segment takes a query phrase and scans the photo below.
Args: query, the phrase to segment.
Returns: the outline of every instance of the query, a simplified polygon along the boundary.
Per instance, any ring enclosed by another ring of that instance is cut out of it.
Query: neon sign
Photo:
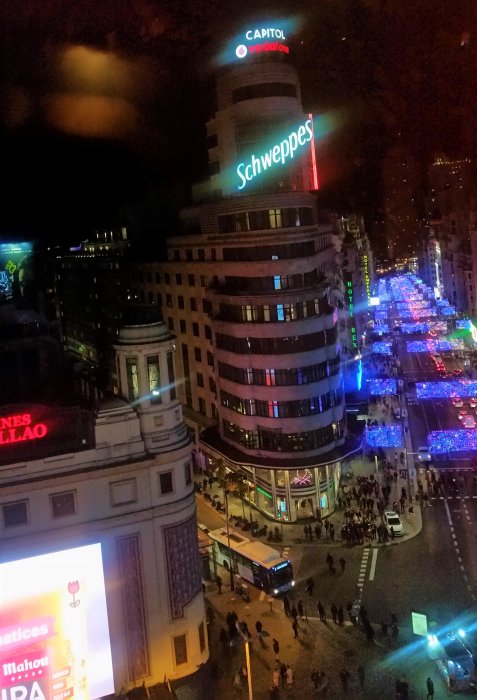
[[[248,53],[257,53],[267,51],[276,51],[289,54],[289,47],[277,41],[271,42],[267,41],[260,44],[252,44],[247,46],[243,43],[239,44],[235,49],[235,53],[238,58],[242,59],[246,57]],[[264,39],[273,39],[285,41],[286,39],[283,29],[273,28],[259,28],[250,30],[245,33],[245,40],[248,42]]]
[[[295,130],[289,133],[280,143],[273,146],[257,158],[253,153],[250,157],[249,162],[243,162],[238,165],[236,171],[241,183],[238,186],[238,190],[243,190],[249,182],[263,172],[265,172],[274,165],[283,165],[288,161],[293,159],[296,151],[300,148],[313,141],[314,137],[313,130],[313,120],[309,117],[305,123],[301,125]]]
[[[352,280],[347,280],[346,285],[346,295],[348,303],[350,319],[354,319],[354,308],[353,287]],[[357,334],[356,325],[353,323],[351,327],[351,343],[353,350],[358,348]]]
[[[5,417],[0,417],[0,446],[30,440],[40,439],[46,436],[48,432],[47,426],[43,423],[39,423],[33,424],[31,414],[16,414]]]
[[[363,259],[364,269],[365,283],[368,302],[368,305],[371,297],[370,280],[368,265],[368,256],[364,254]]]

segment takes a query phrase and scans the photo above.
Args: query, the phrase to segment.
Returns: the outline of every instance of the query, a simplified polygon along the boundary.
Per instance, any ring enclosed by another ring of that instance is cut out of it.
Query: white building
[[[199,685],[190,678],[209,659],[192,476],[191,441],[176,394],[174,371],[174,338],[162,321],[144,323],[139,310],[120,331],[115,349],[121,396],[101,401],[94,415],[89,411],[54,406],[3,406],[0,417],[0,521],[2,600],[0,635],[11,625],[30,624],[29,617],[51,619],[57,636],[42,643],[42,658],[48,658],[52,673],[66,674],[68,684],[74,687],[74,697],[96,697],[93,690],[82,692],[80,686],[93,682],[99,661],[107,670],[110,639],[112,678],[96,685],[98,694],[118,693],[143,684],[150,686],[167,680],[177,684]],[[21,570],[22,559],[54,554],[51,558],[27,561],[31,589],[19,608],[16,591],[6,589],[7,572]],[[99,562],[76,571],[74,555],[66,572],[62,565],[68,549],[83,556],[81,547],[100,545],[103,571]],[[86,672],[60,671],[58,664],[68,664],[74,645],[81,649]],[[107,613],[99,631],[92,611],[102,614],[92,590],[100,597],[103,573]],[[67,588],[73,597],[69,605],[81,613],[82,640],[71,609],[60,604]],[[29,645],[15,648],[17,657],[32,653]],[[40,569],[47,563],[58,568],[50,574]],[[0,651],[1,661],[10,663],[3,646]],[[99,649],[98,635],[104,639]]]

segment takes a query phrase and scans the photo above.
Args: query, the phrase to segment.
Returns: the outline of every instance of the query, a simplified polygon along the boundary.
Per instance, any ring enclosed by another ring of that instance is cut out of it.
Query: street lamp
[[[242,624],[237,620],[235,625],[237,630],[245,645],[245,654],[247,674],[248,690],[248,700],[253,700],[252,677],[251,671],[250,650],[250,644],[252,641],[252,637],[247,634],[242,627]],[[256,637],[261,638],[269,636],[269,632],[263,630],[253,636]],[[230,646],[235,646],[237,643],[237,637],[235,637],[230,641]]]

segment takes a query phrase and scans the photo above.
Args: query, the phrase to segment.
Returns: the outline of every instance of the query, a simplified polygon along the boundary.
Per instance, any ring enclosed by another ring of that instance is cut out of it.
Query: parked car
[[[404,536],[404,529],[400,518],[398,514],[394,511],[384,511],[383,518],[384,522],[389,534],[391,531],[391,527],[393,528],[395,536]]]
[[[463,427],[468,428],[475,428],[476,424],[476,422],[474,417],[470,415],[467,415],[462,417],[462,423]]]

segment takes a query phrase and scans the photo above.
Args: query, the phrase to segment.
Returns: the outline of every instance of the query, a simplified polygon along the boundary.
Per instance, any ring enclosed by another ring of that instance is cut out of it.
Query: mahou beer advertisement
[[[67,698],[78,700],[92,700],[114,692],[114,687],[101,548],[100,543],[6,563],[0,565],[0,700],[63,700]]]

